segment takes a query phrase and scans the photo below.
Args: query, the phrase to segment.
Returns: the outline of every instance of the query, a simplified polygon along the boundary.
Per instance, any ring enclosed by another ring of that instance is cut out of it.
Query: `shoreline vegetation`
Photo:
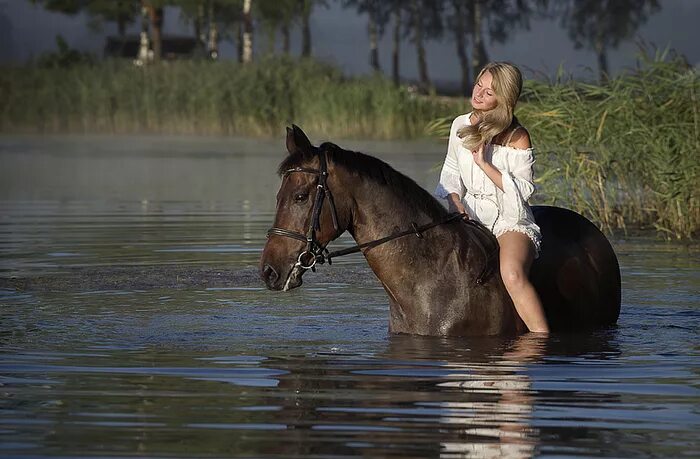
[[[323,132],[325,138],[406,139],[421,137],[444,138],[455,115],[471,110],[465,98],[420,95],[381,76],[346,78],[337,67],[308,58],[271,57],[245,66],[234,62],[172,61],[138,68],[128,61],[111,60],[62,66],[29,65],[3,68],[0,74],[0,134],[57,134],[72,133],[241,135],[255,137],[274,137],[293,121],[309,132]],[[678,56],[641,54],[638,70],[611,79],[603,85],[578,82],[559,76],[553,82],[527,81],[516,115],[529,130],[537,153],[538,192],[534,202],[568,207],[585,215],[605,230],[652,229],[668,239],[694,239],[700,230],[700,141],[699,74]]]
[[[389,79],[379,76],[348,78],[336,67],[310,58],[295,59],[285,56],[268,58],[246,64],[229,61],[182,60],[161,62],[139,67],[126,60],[112,60],[61,67],[26,66],[5,68],[0,76],[0,102],[4,108],[0,117],[0,132],[39,134],[74,133],[234,135],[257,137],[275,137],[293,122],[312,132],[323,132],[327,138],[349,138],[392,139],[422,137],[427,122],[468,106],[466,102],[443,98],[418,96],[405,86],[396,87]]]
[[[605,85],[584,83],[558,77],[554,82],[526,81],[521,103],[516,109],[516,115],[521,123],[528,128],[536,151],[536,180],[538,189],[532,203],[563,206],[575,210],[593,221],[604,231],[653,230],[666,239],[688,240],[697,238],[700,231],[700,76],[697,70],[690,68],[681,57],[660,53],[653,56],[641,53],[639,67],[634,71],[609,80]],[[447,137],[452,119],[448,117],[433,122],[429,128],[433,135]]]
[[[652,228],[667,239],[692,239],[698,236],[700,227],[700,75],[680,58],[665,59],[662,55],[653,59],[645,57],[637,71],[611,80],[604,86],[576,83],[548,85],[537,83],[530,86],[526,94],[527,103],[519,114],[526,126],[531,126],[541,162],[539,170],[543,202],[567,206],[585,215],[605,230],[636,228]]]

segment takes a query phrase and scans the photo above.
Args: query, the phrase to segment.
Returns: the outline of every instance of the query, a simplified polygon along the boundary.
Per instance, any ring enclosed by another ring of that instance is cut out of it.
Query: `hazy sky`
[[[116,33],[116,26],[109,24],[100,32],[89,29],[85,15],[69,16],[47,12],[25,0],[0,0],[0,62],[23,61],[55,48],[55,36],[61,34],[72,47],[101,53],[105,35]],[[509,60],[524,68],[531,75],[533,71],[552,76],[560,64],[577,77],[595,78],[596,62],[592,51],[585,49],[576,50],[557,20],[539,19],[531,22],[530,30],[515,30],[505,44],[487,43],[488,56],[493,60]],[[318,8],[312,16],[313,55],[340,65],[347,74],[367,74],[370,69],[368,61],[367,18],[340,7],[337,1],[331,0],[331,8]],[[661,8],[638,32],[637,37],[662,48],[670,46],[686,56],[689,62],[697,67],[700,63],[700,34],[697,29],[700,18],[700,0],[660,0]],[[437,81],[458,81],[459,70],[453,42],[447,39],[431,41],[427,44],[430,77]],[[637,49],[634,39],[609,52],[611,71],[616,74],[622,68],[634,66]],[[403,78],[417,78],[415,51],[407,39],[402,46],[401,74]],[[181,23],[177,9],[166,9],[165,34],[192,34],[192,28]],[[386,72],[390,70],[391,40],[389,30],[380,44],[380,61]],[[220,56],[225,59],[235,57],[235,47],[229,43],[223,43]],[[299,45],[298,31],[294,31],[292,43],[293,52],[298,53]],[[266,38],[259,33],[256,44],[258,50],[264,48]],[[136,34],[138,25],[134,24],[128,31]]]

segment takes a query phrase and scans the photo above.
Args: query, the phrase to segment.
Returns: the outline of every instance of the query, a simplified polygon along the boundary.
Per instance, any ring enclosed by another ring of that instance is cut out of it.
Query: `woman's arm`
[[[474,160],[478,167],[480,167],[493,183],[502,191],[504,191],[503,184],[502,174],[492,163],[485,160],[483,149],[483,144],[478,149],[472,152]],[[509,145],[515,148],[526,150],[531,147],[530,139],[529,135],[525,129],[519,129]]]
[[[461,125],[459,116],[452,124],[445,161],[442,168],[438,185],[436,191],[436,195],[447,200],[448,207],[451,212],[466,212],[461,200],[466,191],[462,182],[457,157],[457,149],[456,130]]]
[[[467,213],[466,209],[461,200],[460,196],[456,193],[450,193],[446,198],[448,205],[448,210],[451,212],[463,213]]]
[[[485,160],[484,155],[484,146],[483,144],[476,150],[472,151],[473,158],[478,167],[480,167],[491,181],[503,192],[502,174],[492,163]]]

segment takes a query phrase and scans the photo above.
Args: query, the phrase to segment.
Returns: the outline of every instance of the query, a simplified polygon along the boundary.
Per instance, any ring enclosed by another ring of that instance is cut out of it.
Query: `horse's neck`
[[[488,276],[489,254],[494,250],[493,239],[476,227],[455,222],[428,229],[421,238],[410,235],[364,251],[365,258],[391,298],[391,323],[392,331],[425,334],[495,334],[514,327],[513,307],[508,306],[508,296],[501,283],[496,281],[497,271]],[[425,210],[404,200],[401,196],[391,192],[383,193],[371,188],[356,191],[351,233],[358,243],[370,242],[411,228],[412,223],[419,225],[438,221],[448,213],[445,209],[426,206]],[[486,288],[474,288],[482,277],[487,280]]]
[[[443,209],[427,209],[414,205],[393,190],[388,190],[387,187],[374,186],[367,184],[355,194],[354,199],[355,205],[353,211],[351,234],[358,243],[362,243],[381,238],[410,228],[413,223],[419,226],[424,224],[433,222],[443,217],[447,212]]]

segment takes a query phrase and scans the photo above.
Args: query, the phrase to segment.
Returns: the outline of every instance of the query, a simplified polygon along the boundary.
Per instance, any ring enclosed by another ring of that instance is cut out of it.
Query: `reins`
[[[438,226],[460,220],[490,237],[491,233],[482,225],[472,220],[466,219],[467,213],[450,213],[441,220],[418,226],[415,222],[411,222],[411,228],[378,239],[331,252],[319,243],[316,237],[316,230],[320,231],[320,216],[324,200],[328,199],[334,228],[337,232],[339,228],[336,207],[330,190],[327,185],[328,174],[326,152],[319,153],[319,169],[297,167],[284,171],[284,177],[292,173],[308,173],[318,176],[317,192],[313,203],[310,226],[306,234],[301,233],[277,227],[273,227],[268,230],[267,236],[275,235],[292,238],[306,243],[306,249],[299,254],[295,267],[303,269],[310,269],[315,272],[315,265],[327,262],[331,266],[333,258],[359,252],[363,249],[376,247],[396,239],[409,235],[414,235],[421,239],[423,238],[423,232]],[[485,279],[492,274],[492,261],[494,254],[497,254],[497,249],[488,252],[481,240],[470,232],[470,236],[484,256],[485,263],[476,279],[476,284],[482,284]]]
[[[463,213],[451,213],[441,220],[427,224],[419,226],[414,222],[411,223],[411,229],[406,230],[375,240],[360,244],[344,249],[331,252],[325,255],[325,259],[331,264],[331,259],[337,257],[359,252],[365,248],[372,248],[378,246],[395,239],[408,235],[415,235],[419,238],[423,238],[423,232],[434,227],[460,219],[464,218],[467,215]]]

